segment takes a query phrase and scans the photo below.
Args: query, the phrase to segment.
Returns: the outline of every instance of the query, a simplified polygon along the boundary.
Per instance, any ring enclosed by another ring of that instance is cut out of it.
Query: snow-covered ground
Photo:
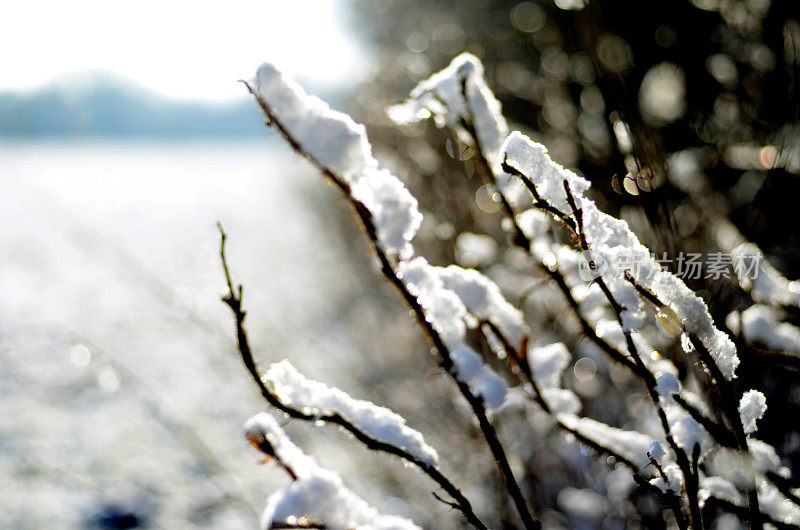
[[[330,229],[330,209],[338,207],[335,190],[323,187],[317,174],[287,151],[264,142],[240,144],[0,144],[0,453],[0,528],[75,528],[101,524],[128,514],[159,528],[213,527],[222,528],[254,527],[266,495],[284,478],[274,470],[256,465],[258,457],[242,436],[243,421],[265,407],[235,353],[231,315],[219,300],[224,284],[218,257],[217,219],[229,234],[229,258],[236,280],[243,282],[249,329],[260,360],[276,361],[288,356],[304,373],[338,385],[346,383],[353,360],[339,306],[352,287],[352,274],[343,274],[341,231]],[[324,347],[325,356],[310,355]]]

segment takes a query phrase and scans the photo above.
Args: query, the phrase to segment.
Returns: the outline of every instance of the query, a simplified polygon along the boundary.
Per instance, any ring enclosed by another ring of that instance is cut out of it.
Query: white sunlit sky
[[[4,50],[0,63],[0,91],[34,89],[71,74],[103,71],[121,76],[163,95],[183,99],[224,100],[243,95],[237,80],[251,77],[260,63],[269,59],[291,74],[318,83],[334,84],[352,75],[356,62],[357,48],[342,26],[342,2],[334,0],[229,0],[223,3],[183,0],[140,0],[136,2],[114,2],[106,0],[25,0],[5,4],[0,22],[0,49]]]

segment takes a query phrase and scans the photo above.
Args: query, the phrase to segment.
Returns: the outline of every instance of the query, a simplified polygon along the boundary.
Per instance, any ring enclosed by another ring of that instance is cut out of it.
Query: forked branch
[[[243,288],[241,284],[235,287],[227,260],[225,246],[227,237],[220,223],[217,224],[220,234],[220,257],[228,289],[228,293],[221,299],[229,306],[235,317],[238,348],[242,361],[259,389],[261,394],[268,403],[291,418],[311,422],[321,421],[339,426],[351,434],[368,449],[382,452],[396,456],[415,466],[433,480],[456,501],[447,504],[459,510],[469,523],[480,530],[486,530],[486,526],[475,513],[469,501],[457,487],[441,473],[439,469],[403,449],[375,438],[361,430],[338,413],[332,413],[319,415],[308,413],[285,404],[263,381],[255,362],[244,324],[246,314],[242,304]]]

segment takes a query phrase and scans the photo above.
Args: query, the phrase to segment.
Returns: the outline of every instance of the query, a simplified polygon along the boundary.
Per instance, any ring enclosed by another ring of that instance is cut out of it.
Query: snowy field
[[[341,206],[311,170],[287,152],[264,142],[237,144],[0,144],[0,409],[0,528],[116,528],[133,521],[159,528],[253,528],[267,494],[285,479],[270,466],[257,466],[258,457],[242,437],[243,421],[264,407],[235,352],[231,315],[219,299],[223,286],[215,222],[220,219],[229,235],[229,258],[236,279],[244,283],[249,328],[259,359],[274,361],[287,357],[309,376],[347,387],[357,372],[340,306],[355,282],[343,269],[341,230],[331,230],[331,211]],[[337,449],[307,441],[309,452],[338,454]],[[337,465],[343,472],[359,463],[339,455]]]

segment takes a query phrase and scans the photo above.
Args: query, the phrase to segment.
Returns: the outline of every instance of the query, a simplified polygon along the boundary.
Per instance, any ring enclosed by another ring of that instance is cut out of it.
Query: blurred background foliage
[[[547,145],[554,159],[589,178],[605,207],[620,210],[628,204],[640,207],[652,229],[646,236],[655,252],[691,251],[686,242],[706,251],[718,237],[715,224],[702,222],[712,216],[729,217],[746,237],[760,244],[790,277],[800,270],[797,234],[784,215],[792,210],[800,169],[798,114],[800,107],[800,4],[789,0],[705,0],[662,2],[564,0],[529,2],[479,0],[419,2],[386,0],[356,3],[351,13],[353,29],[376,54],[375,69],[360,91],[355,114],[378,131],[389,125],[382,108],[465,50],[477,55],[484,63],[489,84],[497,94],[511,123]],[[395,132],[374,135],[382,147],[407,161],[416,174],[427,179],[438,172],[441,164],[420,146],[418,131],[405,131],[406,139]],[[667,179],[669,161],[674,161],[685,178]]]

